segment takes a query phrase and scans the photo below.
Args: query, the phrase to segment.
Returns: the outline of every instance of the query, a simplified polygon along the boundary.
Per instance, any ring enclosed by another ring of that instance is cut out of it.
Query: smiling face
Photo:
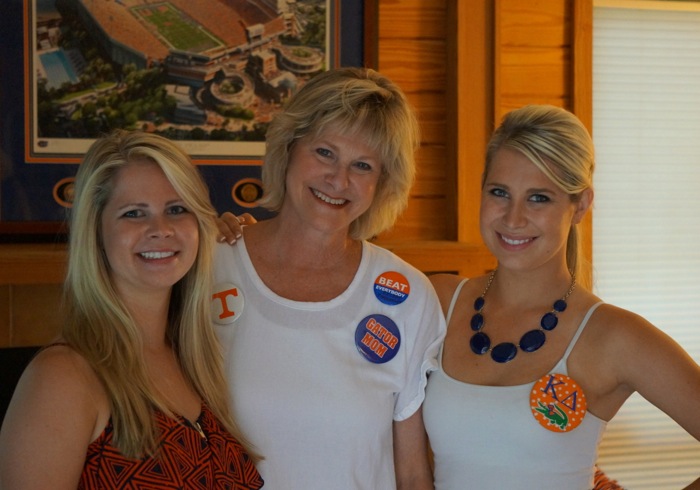
[[[326,233],[341,232],[347,234],[350,224],[367,210],[372,203],[382,171],[381,159],[378,153],[364,143],[361,134],[345,135],[330,129],[316,136],[307,136],[296,141],[290,153],[290,159],[286,179],[286,196],[280,214],[299,220],[300,226],[306,226]]]
[[[590,190],[584,191],[575,203],[569,195],[559,188],[523,154],[513,150],[502,148],[496,152],[483,184],[480,213],[480,226],[483,239],[489,249],[497,258],[500,266],[516,268],[535,268],[548,263],[566,266],[566,244],[570,228],[583,218],[592,198]]]
[[[121,295],[141,295],[156,292],[169,292],[171,287],[184,276],[194,263],[197,254],[199,233],[197,220],[194,214],[188,211],[184,203],[157,164],[147,160],[140,160],[131,163],[121,169],[114,178],[111,195],[104,208],[101,219],[102,242],[115,288]]]

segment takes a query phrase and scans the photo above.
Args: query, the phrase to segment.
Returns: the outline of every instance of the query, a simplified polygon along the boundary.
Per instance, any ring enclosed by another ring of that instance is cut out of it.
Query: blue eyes
[[[178,215],[181,214],[189,212],[186,208],[180,205],[174,205],[176,206],[171,206],[168,210],[169,215],[170,214]]]
[[[327,159],[331,159],[335,157],[334,152],[326,148],[320,147],[315,149],[315,152],[322,157]],[[351,164],[356,168],[361,171],[365,172],[369,172],[373,169],[372,165],[366,162],[362,161],[358,161]]]
[[[171,215],[179,215],[184,214],[189,212],[184,206],[180,205],[172,205],[166,209],[166,214]],[[145,217],[146,213],[141,209],[130,209],[124,213],[123,213],[122,217],[127,218],[138,218]]]
[[[527,201],[538,203],[543,203],[551,201],[550,197],[542,194],[533,194],[528,197]],[[488,191],[490,194],[496,197],[509,198],[510,196],[507,191],[501,188],[494,188]]]
[[[535,194],[531,196],[529,200],[535,202],[549,202],[550,198],[546,196],[539,194]]]
[[[137,218],[143,216],[144,214],[141,210],[137,209],[136,209],[125,212],[122,216],[128,218]]]

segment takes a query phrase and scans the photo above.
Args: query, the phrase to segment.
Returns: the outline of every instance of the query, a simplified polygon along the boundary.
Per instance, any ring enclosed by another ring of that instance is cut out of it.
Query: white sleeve
[[[437,356],[446,333],[446,324],[437,295],[428,279],[421,275],[424,292],[418,299],[420,303],[412,311],[412,317],[406,323],[406,330],[405,335],[408,340],[405,345],[405,372],[404,387],[397,395],[394,412],[394,421],[400,421],[405,420],[415,413],[421,405],[425,397],[428,373],[437,369]]]

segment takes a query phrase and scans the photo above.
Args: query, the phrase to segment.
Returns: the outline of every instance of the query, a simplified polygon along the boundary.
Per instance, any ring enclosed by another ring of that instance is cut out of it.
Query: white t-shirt
[[[338,297],[326,302],[297,302],[280,297],[263,284],[251,262],[243,239],[234,246],[219,245],[215,265],[215,292],[212,304],[212,315],[224,349],[227,376],[231,387],[234,416],[243,433],[264,457],[258,468],[265,481],[265,488],[274,490],[345,489],[389,490],[395,488],[392,434],[393,422],[409,418],[423,403],[427,371],[435,369],[437,352],[445,334],[445,324],[437,297],[427,278],[419,271],[384,249],[364,242],[360,266],[350,286]]]

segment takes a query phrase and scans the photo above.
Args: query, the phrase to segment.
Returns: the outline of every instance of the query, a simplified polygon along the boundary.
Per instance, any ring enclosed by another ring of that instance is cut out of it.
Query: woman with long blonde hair
[[[215,212],[209,201],[207,188],[191,161],[179,147],[165,138],[142,132],[117,131],[95,142],[88,151],[75,179],[76,197],[71,213],[69,264],[65,287],[66,319],[61,338],[41,351],[22,376],[0,433],[0,487],[16,489],[134,488],[140,484],[161,488],[218,488],[259,489],[263,484],[230,413],[220,350],[209,320],[209,309]]]

